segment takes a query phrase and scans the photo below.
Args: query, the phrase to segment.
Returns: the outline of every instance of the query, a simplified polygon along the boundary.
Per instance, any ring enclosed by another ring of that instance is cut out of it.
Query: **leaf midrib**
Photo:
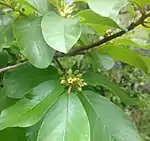
[[[108,129],[105,131],[107,131],[109,135],[108,128],[108,127],[104,125],[101,119],[98,114],[93,107],[90,101],[84,93],[84,96],[89,104],[91,108],[94,112],[98,118],[95,119],[98,119],[100,121],[103,126],[103,128]],[[110,133],[111,137],[114,137],[111,135]],[[95,126],[95,125],[94,124],[94,126]]]
[[[24,111],[24,112],[17,115],[18,116],[13,116],[13,118],[11,118],[11,122],[12,121],[17,117],[22,116],[28,112],[32,111],[36,106],[37,106],[44,100],[49,96],[50,92],[51,91],[53,91],[51,90],[48,92],[47,92],[46,96],[42,98],[42,100],[38,102],[36,103],[38,104],[31,106],[33,107],[29,107],[31,108]],[[12,127],[16,125],[15,123],[14,125],[10,126]],[[6,126],[8,124],[7,122]],[[10,122],[10,121],[9,120],[9,122]]]

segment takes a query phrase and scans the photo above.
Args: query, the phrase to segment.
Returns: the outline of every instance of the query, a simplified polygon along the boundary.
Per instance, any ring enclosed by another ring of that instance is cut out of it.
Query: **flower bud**
[[[72,17],[73,16],[69,15],[67,17],[68,19]]]
[[[62,81],[59,83],[64,84],[67,82],[65,80],[60,80]]]
[[[79,70],[76,70],[74,73],[75,75],[79,73]]]
[[[73,73],[71,69],[70,68],[67,72],[68,75],[72,75],[72,73]]]
[[[81,74],[79,74],[76,76],[80,78],[84,75],[80,73]]]
[[[82,89],[81,87],[80,87],[78,87],[78,91],[80,91],[81,93]]]

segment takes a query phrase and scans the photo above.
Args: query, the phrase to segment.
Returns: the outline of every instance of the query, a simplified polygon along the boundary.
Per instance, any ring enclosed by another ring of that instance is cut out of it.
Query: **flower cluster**
[[[60,15],[67,18],[71,18],[72,16],[71,15],[75,6],[73,5],[68,4],[64,6],[64,8],[59,10]]]
[[[86,86],[87,84],[82,78],[82,74],[77,70],[73,73],[71,69],[69,70],[68,70],[64,76],[60,78],[60,83],[70,88],[68,90],[70,93],[71,89],[77,89],[78,91],[82,91],[82,87]]]

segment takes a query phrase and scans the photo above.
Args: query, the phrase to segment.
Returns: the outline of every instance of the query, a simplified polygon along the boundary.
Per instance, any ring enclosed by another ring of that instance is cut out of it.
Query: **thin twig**
[[[22,62],[24,63],[20,63],[10,66],[0,69],[0,73],[3,73],[11,70],[23,65],[27,63],[28,62]]]
[[[112,40],[123,35],[123,34],[127,33],[126,31],[122,30],[118,32],[109,36],[105,37],[105,38],[98,41],[89,45],[87,45],[79,47],[75,47],[70,50],[71,51],[66,54],[60,53],[56,54],[56,56],[57,58],[67,56],[73,56],[83,54],[88,50],[99,46]],[[143,24],[144,20],[149,17],[150,17],[150,11],[140,17],[136,22],[132,23],[127,27],[128,31],[128,32],[132,30],[136,27],[142,24]]]
[[[101,45],[103,45],[105,43],[109,42],[109,41],[121,36],[127,32],[123,30],[120,31],[112,35],[108,36],[103,39],[96,42],[92,44],[80,47],[76,47],[70,50],[70,52],[66,54],[58,52],[57,52],[55,56],[55,60],[59,66],[62,71],[65,72],[65,70],[62,66],[58,60],[58,58],[66,56],[73,56],[77,55],[84,54],[90,49],[98,47]],[[149,17],[150,17],[150,11],[140,17],[136,22],[130,24],[127,29],[128,29],[128,32],[132,30],[139,25],[143,24],[145,19]],[[8,71],[18,67],[28,62],[23,62],[25,63],[21,63],[11,66],[1,69],[0,68],[0,73]]]

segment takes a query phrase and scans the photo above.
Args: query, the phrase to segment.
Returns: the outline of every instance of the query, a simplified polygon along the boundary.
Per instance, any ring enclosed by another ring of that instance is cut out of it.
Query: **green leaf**
[[[0,53],[0,69],[7,66],[9,58],[9,54],[7,52],[3,51],[1,52]]]
[[[118,28],[119,28],[117,24],[112,20],[109,18],[101,16],[91,10],[87,9],[89,10],[85,10],[78,13],[77,14],[76,16],[83,18],[81,20],[81,22],[90,26],[94,28],[92,29],[95,29],[95,31],[101,34],[103,34],[109,29],[113,27]]]
[[[45,81],[51,80],[53,79],[57,79],[58,77],[58,73],[56,69],[54,67],[50,66],[46,69],[38,69],[34,67],[29,64],[25,64],[11,71],[6,73],[4,76],[3,85],[4,85],[3,92],[4,93],[8,96],[12,98],[21,98],[25,96],[28,92],[29,91],[36,86],[41,83]]]
[[[93,40],[91,37],[89,40],[89,35],[93,37],[94,38],[93,34],[94,36],[95,34],[95,32],[93,28],[88,25],[84,24],[81,25],[82,29],[82,33],[78,42],[79,45],[80,43],[80,46],[87,45],[91,43],[92,40],[93,42]]]
[[[3,48],[7,48],[10,47],[14,39],[13,36],[12,23],[13,21],[11,17],[4,15],[1,14],[0,17],[0,52]]]
[[[17,102],[17,100],[13,99],[12,99],[8,97],[7,96],[4,92],[3,94],[0,87],[0,113],[5,109],[9,107],[10,106],[11,106]],[[0,83],[2,86],[3,84]]]
[[[85,74],[84,73],[83,79],[84,77],[84,80],[87,84],[96,86],[99,85],[103,86],[107,88],[120,98],[125,104],[132,105],[137,104],[137,101],[136,100],[132,98],[132,100],[129,96],[129,94],[119,87],[120,86],[112,82],[107,78],[101,74],[97,73],[90,72]]]
[[[143,49],[147,49],[150,50],[150,45],[141,45],[135,42],[131,39],[125,38],[119,38],[114,40],[115,44],[129,47],[134,47]]]
[[[116,22],[118,23],[118,16],[120,9],[127,5],[128,3],[128,1],[126,0],[88,0],[89,7],[95,12],[102,16],[106,17],[110,17],[112,19]]]
[[[88,118],[84,109],[77,96],[71,93],[72,94],[68,94],[66,93],[62,95],[57,103],[51,108],[47,114],[46,118],[45,118],[39,131],[38,137],[37,141],[89,141],[90,139],[90,130],[89,125]]]
[[[81,27],[79,21],[80,20],[76,18],[74,19],[65,19],[62,17],[53,12],[48,12],[43,18],[41,26],[42,27],[42,31],[44,38],[48,45],[49,45],[54,49],[61,52],[66,53],[69,51],[78,40],[81,34]]]
[[[127,5],[129,6],[127,7],[130,15],[132,18],[136,18],[136,11],[134,7],[134,5],[130,4],[131,5]]]
[[[50,3],[51,4],[58,9],[62,7],[62,4],[64,4],[62,0],[61,2],[58,0],[48,0]]]
[[[107,30],[111,29],[111,26],[104,25],[100,24],[91,24],[87,23],[87,25],[91,26],[95,31],[101,35],[104,35],[105,34]]]
[[[25,9],[24,14],[27,15],[31,15],[35,14],[36,11],[40,12],[33,6],[35,5],[31,5],[31,4],[26,1],[28,0],[16,0],[21,4],[21,8],[24,8]],[[15,2],[14,0],[13,2]]]
[[[115,63],[114,59],[110,56],[106,54],[101,54],[99,55],[100,63],[100,67],[104,70],[109,70],[113,68],[115,64]]]
[[[142,60],[144,61],[148,68],[148,73],[150,73],[150,57],[144,56],[142,56]]]
[[[85,91],[78,95],[83,104],[86,111],[88,115],[90,123],[91,129],[91,141],[95,141],[99,140],[104,141],[131,141],[129,140],[136,141],[141,141],[140,137],[134,125],[126,118],[124,113],[122,112],[120,108],[115,105],[105,98],[93,92],[89,91]]]
[[[48,13],[49,9],[49,5],[48,0],[26,0],[28,3],[34,7],[39,11],[44,14]]]
[[[28,128],[27,129],[26,133],[27,141],[37,141],[38,132],[40,128],[44,118],[46,117],[44,116],[39,122]]]
[[[87,0],[73,0],[76,2],[81,1],[87,3],[89,1]]]
[[[139,54],[134,51],[131,50],[120,46],[114,45],[105,45],[99,49],[100,53],[105,53],[110,55],[117,61],[121,61],[130,65],[141,69],[145,71],[146,72],[148,72],[148,70],[147,66],[143,60],[142,59],[142,55]]]
[[[44,115],[49,108],[54,104],[58,97],[63,91],[63,87],[56,81],[48,81],[41,84],[29,91],[27,95],[22,99],[20,100],[14,105],[10,107],[3,111],[2,112],[0,116],[0,130],[4,129],[8,127],[27,127],[31,126],[39,121]]]
[[[7,129],[0,131],[0,139],[4,141],[26,141],[26,130],[25,129],[17,128],[7,128]]]
[[[16,37],[21,51],[28,60],[35,66],[39,68],[44,68],[48,67],[51,63],[55,52],[52,48],[48,46],[44,40],[43,35],[42,37],[41,24],[41,18],[37,18],[36,20],[30,20],[29,18],[25,17],[20,17],[15,21],[14,26],[14,33]]]
[[[112,69],[115,64],[115,61],[114,60],[110,55],[106,54],[100,54],[100,53],[96,51],[98,50],[90,52],[88,58],[89,56],[89,60],[92,66],[93,70],[95,70],[97,72],[98,69],[106,71],[107,70],[108,70]]]
[[[149,4],[150,2],[149,0],[129,0],[129,1],[134,3],[137,4],[143,8],[144,6]]]

